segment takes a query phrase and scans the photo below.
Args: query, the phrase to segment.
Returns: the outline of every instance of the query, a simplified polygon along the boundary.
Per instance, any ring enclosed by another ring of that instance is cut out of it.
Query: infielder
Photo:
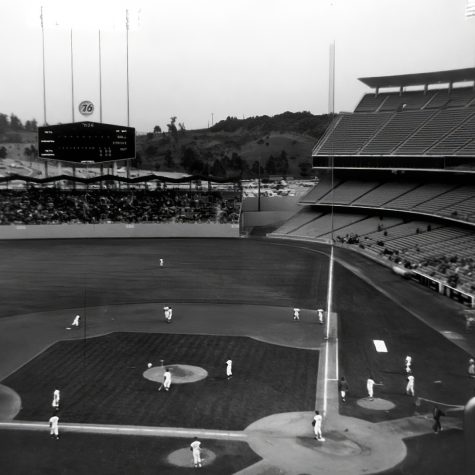
[[[59,439],[59,418],[57,415],[53,415],[49,420],[50,434],[51,437],[56,437],[54,438]]]
[[[406,394],[414,396],[414,387],[415,379],[413,375],[409,375],[407,379],[408,380],[406,388]]]
[[[314,431],[315,437],[318,441],[325,441],[325,440],[322,436],[321,428],[322,424],[322,417],[319,413],[319,411],[315,411],[315,415],[312,423],[314,427]]]
[[[160,263],[160,267],[163,267],[164,263],[164,259],[162,258],[161,257],[159,261]]]
[[[226,373],[227,379],[230,379],[232,376],[232,359],[231,361],[230,359],[226,361]]]
[[[190,450],[192,451],[193,459],[193,463],[195,468],[198,467],[202,467],[201,452],[201,443],[196,436],[193,441],[190,445]]]
[[[164,373],[164,379],[163,386],[167,392],[168,391],[169,391],[171,384],[171,373],[167,367]]]
[[[78,327],[80,322],[80,315],[76,315],[71,325],[74,326]]]
[[[293,317],[294,321],[298,321],[300,319],[299,316],[300,309],[298,308],[294,308],[293,311]]]

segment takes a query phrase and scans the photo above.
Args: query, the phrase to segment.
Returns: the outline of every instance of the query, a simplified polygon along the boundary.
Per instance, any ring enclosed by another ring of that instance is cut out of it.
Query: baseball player
[[[170,307],[167,306],[162,309],[164,309],[164,313],[165,319],[167,323],[171,323],[171,311]]]
[[[338,389],[339,391],[343,402],[346,402],[346,394],[349,390],[349,386],[344,376],[341,376],[340,380],[338,383]]]
[[[446,415],[436,406],[434,406],[433,411],[433,418],[434,420],[433,429],[436,434],[438,434],[442,429],[440,421],[440,417]]]
[[[413,375],[411,373],[407,378],[406,394],[414,396],[414,387],[415,379]]]
[[[475,378],[475,359],[471,358],[469,360],[468,373],[471,378]]]
[[[226,362],[226,374],[228,381],[232,376],[232,360],[228,359]]]
[[[294,321],[298,321],[300,319],[299,316],[300,309],[298,308],[294,308],[293,311],[293,317]]]
[[[59,418],[57,414],[56,414],[49,418],[50,436],[50,437],[54,437],[59,440]]]
[[[323,324],[324,311],[323,309],[319,309],[317,310],[318,320],[320,324]]]
[[[59,389],[55,389],[53,393],[53,397],[52,406],[57,412],[59,409],[60,397],[60,393]]]
[[[405,364],[406,368],[405,367],[406,373],[407,374],[408,374],[412,372],[412,357],[410,356],[406,356],[405,360]]]
[[[193,441],[190,445],[190,450],[192,451],[193,459],[193,463],[195,468],[198,467],[202,467],[201,452],[201,443],[196,436]]]
[[[314,428],[315,439],[322,442],[326,440],[322,437],[321,427],[322,425],[322,417],[319,412],[320,411],[315,411],[315,415],[313,419],[312,426],[313,424]]]
[[[80,315],[76,315],[71,325],[74,326],[78,327],[80,322]]]
[[[164,263],[164,259],[162,258],[160,258],[159,261],[160,267],[163,267]]]
[[[373,380],[372,376],[370,376],[367,381],[367,385],[368,399],[372,401],[373,399],[374,401],[374,386],[377,385],[382,385],[382,383],[377,383]]]
[[[171,384],[171,373],[168,367],[165,371],[164,374],[164,379],[163,386],[167,392],[168,391],[169,391]]]

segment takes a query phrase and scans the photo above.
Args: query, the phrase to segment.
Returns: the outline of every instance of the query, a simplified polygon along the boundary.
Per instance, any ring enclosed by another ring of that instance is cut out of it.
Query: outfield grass
[[[156,302],[203,302],[244,303],[291,307],[312,308],[325,302],[328,259],[321,255],[261,241],[238,239],[191,239],[129,239],[3,241],[0,247],[0,287],[3,291],[0,306],[0,317],[41,311],[103,305]],[[159,258],[165,259],[165,267],[159,268]]]
[[[233,337],[163,334],[115,333],[109,335],[83,340],[58,342],[2,382],[16,391],[22,399],[23,408],[16,418],[20,420],[48,420],[50,416],[52,393],[57,386],[62,391],[61,421],[73,422],[144,425],[239,430],[261,418],[275,413],[312,410],[314,406],[319,352],[285,347],[261,342],[245,337]],[[157,392],[158,384],[143,378],[148,361],[159,367],[161,358],[168,364],[188,364],[204,368],[209,374],[207,378],[196,383],[173,385],[169,392]],[[233,379],[225,379],[225,362],[228,358],[233,360]]]
[[[0,465],[2,474],[15,475],[29,474],[68,475],[89,475],[93,474],[110,475],[130,475],[134,474],[147,475],[168,475],[193,473],[191,452],[189,452],[190,468],[172,466],[167,460],[167,456],[173,451],[188,447],[192,440],[158,437],[106,435],[62,432],[59,441],[49,438],[49,430],[45,427],[45,432],[0,430]],[[219,475],[234,473],[261,460],[245,443],[233,441],[202,440],[202,447],[215,452],[216,458],[212,465],[204,464],[203,473]]]

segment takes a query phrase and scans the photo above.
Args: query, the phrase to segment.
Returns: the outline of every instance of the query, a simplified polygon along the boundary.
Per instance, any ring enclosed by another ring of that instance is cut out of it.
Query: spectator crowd
[[[239,223],[240,198],[235,194],[217,191],[204,192],[171,188],[153,190],[133,189],[121,190],[113,189],[67,190],[52,188],[31,188],[16,190],[0,190],[0,225],[66,224],[75,223],[91,224],[123,222],[128,223],[149,223],[166,222]]]

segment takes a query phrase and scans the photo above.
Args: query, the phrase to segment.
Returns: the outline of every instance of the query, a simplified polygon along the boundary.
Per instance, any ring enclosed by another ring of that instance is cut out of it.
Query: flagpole
[[[43,117],[44,117],[43,121],[43,125],[47,125],[46,110],[46,91],[45,68],[45,40],[44,33],[43,12],[43,8],[41,5],[41,11],[40,15],[42,35],[42,63],[43,85]]]
[[[75,122],[74,100],[74,77],[73,56],[73,31],[71,27],[70,34],[70,46],[71,68],[71,92],[72,118],[72,122]]]
[[[127,126],[130,126],[130,120],[129,99],[129,13],[127,8],[126,11],[126,58],[127,90]]]
[[[101,30],[99,29],[98,41],[99,53],[99,107],[100,119],[100,123],[102,123],[102,72],[101,51]]]

